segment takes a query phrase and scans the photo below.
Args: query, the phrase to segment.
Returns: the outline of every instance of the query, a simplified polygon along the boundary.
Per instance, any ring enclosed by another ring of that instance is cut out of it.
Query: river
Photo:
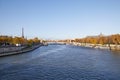
[[[26,53],[22,54],[15,55],[3,57],[0,57],[0,80],[120,80],[120,52],[114,51],[104,50],[88,48],[81,47],[69,45],[50,45],[46,46],[43,46],[31,52]]]

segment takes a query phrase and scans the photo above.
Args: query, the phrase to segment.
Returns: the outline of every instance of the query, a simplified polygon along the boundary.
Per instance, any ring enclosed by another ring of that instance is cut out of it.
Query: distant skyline
[[[0,35],[18,36],[22,36],[22,28],[24,28],[24,37],[30,38],[37,37],[45,39],[67,39],[80,38],[91,35],[98,35],[101,33],[108,35],[120,33],[120,0],[0,0]]]

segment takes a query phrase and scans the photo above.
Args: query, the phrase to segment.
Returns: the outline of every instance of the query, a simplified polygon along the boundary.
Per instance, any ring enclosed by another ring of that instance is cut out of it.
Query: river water
[[[88,48],[81,47],[69,45],[50,45],[46,46],[43,46],[31,52],[26,53],[17,55],[8,56],[4,57],[0,57],[0,80],[120,80],[120,52],[114,51],[103,50]]]

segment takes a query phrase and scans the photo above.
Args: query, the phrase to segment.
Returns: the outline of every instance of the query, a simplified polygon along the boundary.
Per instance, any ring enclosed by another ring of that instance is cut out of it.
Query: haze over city
[[[20,36],[21,36],[21,32],[22,26],[24,29],[25,37],[30,38],[37,36],[37,37],[47,39],[58,39],[75,38],[79,38],[84,37],[90,35],[98,35],[101,33],[108,35],[115,34],[120,32],[120,1],[118,0],[0,0],[0,35]]]

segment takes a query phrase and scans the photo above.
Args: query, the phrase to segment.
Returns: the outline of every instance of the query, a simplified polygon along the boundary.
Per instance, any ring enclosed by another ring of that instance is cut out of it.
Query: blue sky
[[[58,39],[79,38],[84,37],[90,35],[97,35],[101,33],[108,35],[113,34],[120,33],[120,0],[0,0],[0,35],[20,36],[21,36],[21,31],[22,27],[24,28],[25,32],[25,36],[28,38],[37,37],[47,39]]]

